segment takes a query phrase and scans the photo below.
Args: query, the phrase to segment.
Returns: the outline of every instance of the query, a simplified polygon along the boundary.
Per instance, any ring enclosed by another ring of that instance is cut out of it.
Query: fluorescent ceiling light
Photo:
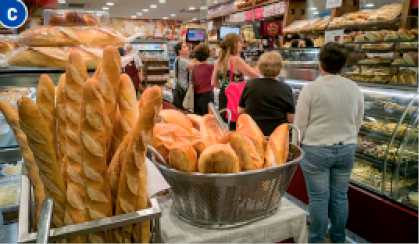
[[[168,19],[168,17],[163,17],[163,19]]]
[[[207,6],[201,6],[200,9],[202,10],[206,10],[207,8]]]
[[[108,2],[107,5],[110,6],[114,6],[114,3],[112,2]]]
[[[157,5],[150,5],[150,8],[157,8]]]
[[[132,15],[131,18],[135,19],[137,16],[136,15]]]
[[[170,14],[171,17],[175,17],[177,15],[175,14]]]
[[[189,10],[195,10],[195,7],[191,6],[190,8],[189,6]]]
[[[364,6],[368,7],[374,7],[375,6],[374,3],[369,3]]]
[[[141,10],[144,12],[148,12],[150,10],[146,9]]]
[[[311,8],[311,10],[318,10],[316,9],[318,8],[315,7]]]
[[[319,14],[319,12],[317,11],[315,11],[314,14]]]
[[[159,0],[159,3],[166,3],[166,0]]]
[[[109,8],[107,7],[103,7],[103,10],[109,10]]]
[[[66,2],[66,0],[58,0],[58,3],[63,4],[67,3]]]
[[[192,20],[197,20],[197,18],[193,18]]]
[[[137,12],[137,16],[142,16],[142,12]]]

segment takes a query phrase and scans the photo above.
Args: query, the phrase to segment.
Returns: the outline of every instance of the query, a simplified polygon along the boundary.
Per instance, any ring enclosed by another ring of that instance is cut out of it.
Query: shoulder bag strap
[[[175,62],[176,77],[177,81],[178,79],[178,71],[179,73],[178,66],[179,58],[177,58]]]
[[[234,74],[233,69],[233,58],[230,58],[230,83],[232,83],[233,79],[233,72]]]

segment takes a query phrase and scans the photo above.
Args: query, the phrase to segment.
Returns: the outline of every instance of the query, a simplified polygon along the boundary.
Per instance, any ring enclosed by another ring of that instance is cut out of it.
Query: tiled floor
[[[354,233],[348,230],[346,230],[346,243],[368,243],[366,240],[358,236]],[[304,203],[300,201],[292,196],[286,193],[285,198],[287,198],[287,199],[306,211],[308,216],[307,218],[308,222],[309,222],[308,206]],[[325,244],[326,243],[331,243],[330,237],[328,236],[326,236]],[[307,223],[308,226],[310,223]]]

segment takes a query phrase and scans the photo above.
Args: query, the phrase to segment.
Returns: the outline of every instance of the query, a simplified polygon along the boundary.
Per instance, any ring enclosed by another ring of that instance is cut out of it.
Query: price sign
[[[329,43],[330,42],[342,44],[343,42],[344,30],[343,29],[341,30],[326,31],[325,34],[325,43]]]
[[[245,13],[243,12],[238,12],[240,13],[232,14],[230,16],[230,22],[238,23],[243,22],[245,22],[246,18],[245,17]]]
[[[251,10],[247,11],[245,13],[245,21],[252,21],[253,19],[253,11]]]
[[[285,13],[285,1],[281,1],[283,2],[276,3],[275,6],[275,15],[281,15]]]
[[[338,8],[342,6],[342,0],[327,0],[326,5],[326,9],[334,8]]]
[[[271,5],[264,6],[264,15],[265,19],[267,17],[274,16],[276,14],[275,11],[275,5],[273,4]]]
[[[264,8],[262,7],[260,8],[256,8],[255,11],[255,19],[260,19],[264,17]]]

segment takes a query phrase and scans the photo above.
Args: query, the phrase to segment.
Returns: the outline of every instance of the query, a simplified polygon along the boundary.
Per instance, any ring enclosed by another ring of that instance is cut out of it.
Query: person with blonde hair
[[[259,77],[259,72],[251,68],[240,56],[243,46],[243,41],[240,35],[233,33],[231,33],[225,36],[220,46],[221,48],[218,59],[217,59],[212,77],[211,85],[216,88],[220,88],[219,99],[219,109],[221,110],[227,108],[228,100],[226,94],[226,90],[231,83],[244,82],[244,76],[251,78],[255,78]],[[234,121],[230,125],[232,130],[236,129]],[[224,116],[222,117],[226,120]]]
[[[246,113],[252,117],[261,129],[265,136],[270,136],[277,127],[284,123],[293,123],[295,111],[294,98],[292,90],[282,79],[277,79],[283,67],[283,61],[281,55],[276,52],[270,52],[262,55],[259,59],[258,64],[258,68],[263,78],[258,78],[250,80],[246,85],[242,94],[239,105],[239,113]]]

